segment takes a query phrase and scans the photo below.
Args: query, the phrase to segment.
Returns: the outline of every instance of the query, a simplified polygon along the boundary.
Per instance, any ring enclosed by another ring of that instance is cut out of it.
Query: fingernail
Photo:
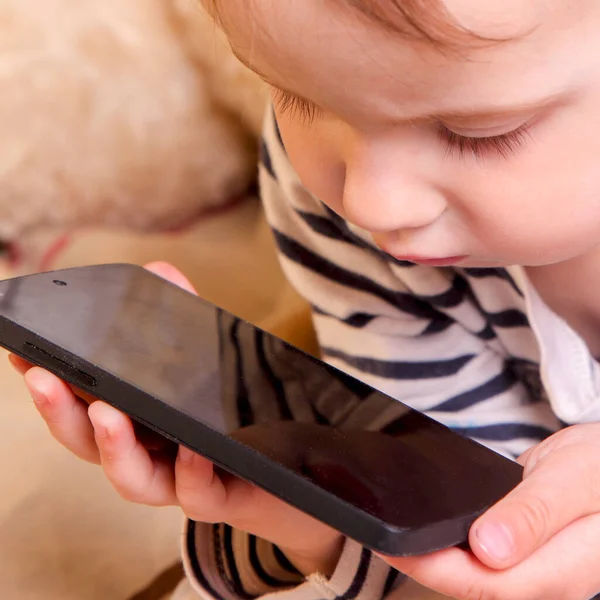
[[[479,527],[476,531],[476,537],[481,547],[490,557],[496,561],[505,561],[510,558],[514,551],[514,542],[512,534],[509,528],[501,522],[486,522]]]
[[[181,462],[186,465],[191,465],[193,462],[195,457],[195,453],[188,448],[180,445],[179,450],[179,458]]]

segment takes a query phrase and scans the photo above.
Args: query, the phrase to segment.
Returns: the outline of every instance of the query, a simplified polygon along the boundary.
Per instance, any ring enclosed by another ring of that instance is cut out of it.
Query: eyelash
[[[522,147],[530,137],[528,124],[524,124],[516,129],[501,135],[482,137],[473,137],[463,136],[452,131],[443,125],[439,125],[438,136],[446,145],[447,156],[457,154],[461,158],[470,153],[475,159],[479,159],[485,154],[492,152],[505,159]],[[279,89],[273,88],[273,97],[275,105],[280,114],[287,114],[292,118],[298,118],[304,125],[311,125],[321,112],[317,106],[309,101]]]
[[[281,114],[287,114],[292,118],[297,118],[302,121],[304,125],[310,125],[320,113],[319,108],[314,104],[300,97],[295,96],[289,93],[273,87],[273,99],[276,107]]]
[[[512,154],[525,145],[529,138],[529,125],[525,124],[512,131],[500,135],[484,137],[468,137],[459,135],[443,126],[440,126],[438,134],[440,139],[446,144],[446,150],[448,155],[457,154],[461,159],[469,152],[477,159],[481,158],[484,154],[492,152],[504,158],[508,158]]]

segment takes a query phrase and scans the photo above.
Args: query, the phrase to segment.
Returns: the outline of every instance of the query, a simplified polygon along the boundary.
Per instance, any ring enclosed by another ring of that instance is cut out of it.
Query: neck
[[[600,286],[596,283],[600,281],[600,246],[586,254],[560,263],[538,267],[528,267],[526,271],[530,280],[544,301],[553,311],[564,319],[573,329],[579,333],[586,342],[594,355],[600,356]]]

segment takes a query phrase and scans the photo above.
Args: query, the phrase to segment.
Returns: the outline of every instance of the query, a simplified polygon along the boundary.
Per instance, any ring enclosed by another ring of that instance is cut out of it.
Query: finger
[[[99,450],[102,467],[108,479],[123,498],[133,502],[156,506],[177,505],[175,493],[173,463],[167,456],[151,454],[135,436],[133,424],[127,416],[105,403],[98,401],[89,406],[88,413],[94,428],[96,442]]]
[[[481,561],[492,568],[503,569],[517,564],[526,558],[564,527],[576,520],[600,510],[600,500],[594,490],[598,489],[599,475],[594,465],[594,452],[582,452],[582,448],[575,443],[561,448],[556,448],[527,473],[523,482],[476,521],[471,529],[469,538],[471,549]]]
[[[158,451],[163,451],[167,452],[173,457],[176,455],[177,445],[146,426],[136,422],[137,423],[133,423],[136,438],[149,450]],[[90,405],[98,401],[98,398],[87,392],[75,386],[68,384],[75,396],[81,401]]]
[[[68,386],[58,378],[50,373],[38,367],[33,367],[26,372],[24,380],[37,409],[46,423],[52,435],[56,440],[81,459],[96,464],[100,464],[100,457],[94,437],[94,432],[87,414],[87,407],[82,403],[78,401]]]
[[[343,540],[342,536],[336,531],[263,490],[237,477],[215,469],[209,460],[181,446],[175,467],[176,479],[176,491],[179,502],[185,514],[193,520],[208,523],[225,522],[238,529],[268,540],[289,551],[303,568],[316,563],[323,569],[332,570],[340,553]]]
[[[454,548],[419,557],[396,558],[381,556],[390,565],[429,589],[459,600],[490,600],[500,598],[508,600],[587,600],[600,591],[600,573],[597,568],[600,557],[600,515],[596,514],[578,521],[561,531],[545,545],[527,559],[514,567],[503,571],[490,569],[477,560],[472,554]]]
[[[533,446],[528,449],[522,454],[518,457],[517,461],[521,466],[525,466],[531,457],[534,452],[535,452],[537,447]]]
[[[224,484],[215,471],[213,464],[207,459],[193,452],[186,447],[180,446],[175,465],[176,494],[180,505],[187,516],[193,520],[208,523],[216,523],[224,521],[224,516],[227,512],[226,507],[227,496]]]
[[[476,589],[486,589],[491,591],[496,585],[494,579],[504,573],[490,569],[477,560],[475,556],[469,552],[456,548],[451,548],[421,556],[407,557],[395,557],[381,556],[389,565],[425,587],[444,595],[461,600],[471,598],[470,594]],[[477,596],[473,594],[472,598],[478,598],[482,600],[488,597],[483,595]]]
[[[588,600],[600,592],[600,572],[597,566],[600,562],[600,514],[595,514],[576,521],[565,528],[552,538],[541,548],[522,563],[508,571],[509,577],[505,580],[513,591],[512,598],[531,598],[535,600]]]
[[[226,521],[231,524],[244,522],[246,530],[251,521],[258,521],[271,511],[265,509],[265,503],[278,505],[283,503],[246,481],[222,471],[216,472],[214,465],[207,459],[180,445],[175,467],[176,491],[179,502],[185,513],[194,520],[213,523]]]
[[[178,270],[173,266],[165,262],[152,262],[145,266],[146,269],[193,294],[198,294],[188,279]]]
[[[21,375],[24,375],[27,371],[33,367],[33,365],[22,358],[14,354],[10,353],[8,357],[9,362],[14,369]]]

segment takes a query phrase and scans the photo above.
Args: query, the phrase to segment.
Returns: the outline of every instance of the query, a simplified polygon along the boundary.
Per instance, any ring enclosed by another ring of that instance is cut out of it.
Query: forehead
[[[304,0],[292,3],[279,0],[216,0],[223,25],[235,51],[271,83],[319,102],[322,90],[328,89],[328,100],[335,102],[336,93],[347,100],[349,87],[365,96],[370,89],[374,92],[372,101],[405,102],[407,114],[429,110],[427,104],[434,97],[437,109],[441,101],[451,105],[459,101],[465,103],[464,93],[477,82],[477,88],[489,99],[491,93],[496,94],[500,103],[507,88],[522,88],[526,98],[529,90],[549,85],[548,79],[559,75],[558,63],[570,63],[586,50],[584,23],[594,24],[596,34],[600,3],[595,0],[444,0],[445,8],[457,23],[483,37],[510,40],[498,44],[468,48],[460,56],[441,52],[429,42],[403,36],[364,18],[347,0]],[[511,78],[513,85],[507,87],[507,78]]]

